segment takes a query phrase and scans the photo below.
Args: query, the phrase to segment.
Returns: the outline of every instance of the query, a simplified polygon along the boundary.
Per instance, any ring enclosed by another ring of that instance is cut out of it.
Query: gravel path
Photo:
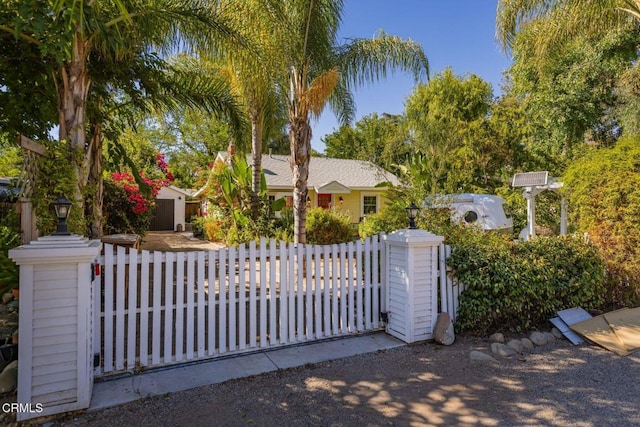
[[[640,425],[640,353],[623,358],[595,346],[583,345],[575,347],[564,339],[536,349],[530,354],[494,362],[471,361],[468,356],[471,350],[488,351],[488,341],[472,337],[459,337],[454,346],[444,347],[429,343],[405,347],[282,371],[168,395],[150,398],[99,412],[68,415],[48,425],[89,426],[367,426],[389,425],[410,426],[438,425],[479,426],[636,426]]]

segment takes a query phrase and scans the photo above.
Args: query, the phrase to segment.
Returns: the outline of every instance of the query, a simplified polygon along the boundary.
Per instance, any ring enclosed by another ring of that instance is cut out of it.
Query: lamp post
[[[412,202],[406,209],[409,220],[409,224],[408,228],[411,229],[415,229],[419,228],[416,225],[415,220],[417,216],[419,210],[418,206],[417,206]]]
[[[72,201],[67,198],[63,195],[60,195],[53,204],[54,206],[56,216],[58,220],[57,231],[53,235],[61,236],[62,235],[71,235],[67,227],[67,220],[70,210],[72,203]]]

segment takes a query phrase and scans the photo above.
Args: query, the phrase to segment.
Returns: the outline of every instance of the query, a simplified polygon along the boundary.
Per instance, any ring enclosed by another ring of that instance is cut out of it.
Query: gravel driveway
[[[468,355],[471,350],[488,351],[488,341],[473,337],[459,337],[453,346],[444,347],[429,343],[410,346],[287,370],[142,400],[100,412],[69,415],[48,425],[135,426],[367,426],[389,425],[410,426],[438,425],[478,426],[636,426],[640,425],[640,353],[623,358],[596,346],[584,345],[575,347],[564,339],[536,349],[530,354],[494,362],[471,361]]]

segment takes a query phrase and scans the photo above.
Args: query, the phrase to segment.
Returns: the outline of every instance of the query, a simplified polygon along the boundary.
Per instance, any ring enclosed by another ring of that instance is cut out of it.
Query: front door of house
[[[317,197],[318,203],[318,207],[321,207],[325,209],[329,209],[331,208],[332,196],[331,194],[318,194]]]

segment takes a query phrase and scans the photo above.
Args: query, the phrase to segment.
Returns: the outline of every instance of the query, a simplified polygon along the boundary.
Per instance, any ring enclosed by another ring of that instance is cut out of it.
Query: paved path
[[[454,346],[444,347],[429,343],[400,347],[294,368],[282,369],[255,376],[139,400],[109,409],[68,416],[53,425],[126,426],[343,426],[571,426],[640,426],[640,355],[621,357],[595,346],[584,344],[577,347],[564,340],[535,349],[533,353],[489,363],[469,360],[470,350],[487,351],[488,341],[473,337],[459,337]]]
[[[193,234],[189,232],[149,232],[144,237],[140,245],[140,249],[151,251],[167,251],[171,252],[202,251],[215,250],[224,246],[222,244],[211,242],[193,237]]]

